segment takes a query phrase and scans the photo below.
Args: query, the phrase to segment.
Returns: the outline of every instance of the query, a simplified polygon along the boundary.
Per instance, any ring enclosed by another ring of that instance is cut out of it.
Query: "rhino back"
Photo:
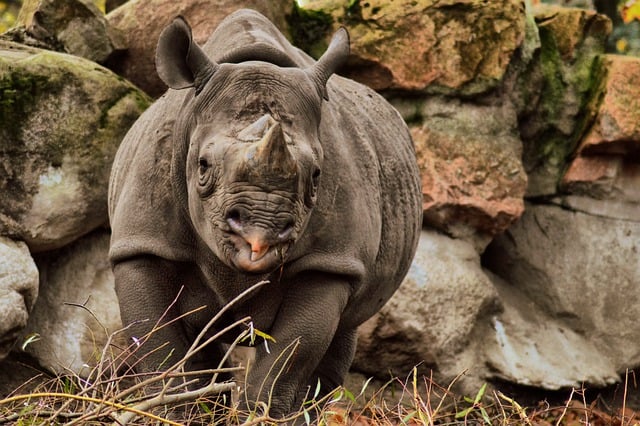
[[[216,62],[238,62],[242,60],[248,60],[257,59],[284,66],[281,62],[290,62],[287,66],[297,66],[303,68],[313,64],[313,59],[299,49],[293,46],[275,26],[265,17],[256,11],[247,9],[240,9],[224,19],[212,34],[203,47],[206,53]]]

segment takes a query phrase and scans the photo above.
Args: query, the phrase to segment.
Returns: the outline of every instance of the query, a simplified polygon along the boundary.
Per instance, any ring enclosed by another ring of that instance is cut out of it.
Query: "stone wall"
[[[640,329],[634,326],[640,307],[640,59],[603,53],[611,25],[607,18],[591,10],[529,4],[519,0],[435,2],[430,0],[385,2],[381,0],[355,1],[309,0],[295,7],[288,1],[164,0],[130,1],[104,17],[94,11],[95,28],[102,28],[100,49],[91,47],[95,37],[75,19],[91,9],[82,1],[65,0],[77,10],[68,17],[41,18],[55,12],[45,0],[25,3],[19,27],[5,34],[0,46],[0,181],[5,201],[0,208],[0,283],[0,357],[35,333],[40,337],[25,348],[45,366],[59,372],[69,367],[78,372],[95,362],[96,350],[120,325],[110,272],[107,264],[106,191],[111,159],[126,130],[152,99],[165,91],[152,68],[157,33],[178,13],[192,22],[196,39],[201,43],[226,14],[243,6],[260,10],[297,44],[317,56],[339,25],[349,28],[353,54],[341,73],[378,90],[397,108],[410,126],[422,175],[425,224],[417,254],[405,283],[379,314],[363,325],[353,369],[371,375],[405,374],[417,365],[445,385],[464,371],[457,384],[474,392],[482,381],[497,379],[549,389],[613,383],[625,369],[640,366]]]

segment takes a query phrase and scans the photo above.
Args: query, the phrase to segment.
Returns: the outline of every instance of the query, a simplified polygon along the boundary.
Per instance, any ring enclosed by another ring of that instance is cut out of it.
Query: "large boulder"
[[[476,338],[482,343],[476,348],[477,368],[469,372],[480,377],[484,380],[499,380],[526,386],[554,390],[578,387],[585,383],[601,387],[617,382],[619,378],[614,362],[586,336],[579,330],[575,330],[561,318],[549,314],[517,286],[507,282],[487,271],[499,295],[502,311],[479,322]]]
[[[61,247],[107,222],[107,190],[111,163],[119,143],[130,126],[150,102],[148,98],[132,85],[95,63],[81,58],[49,51],[30,48],[10,42],[0,41],[0,166],[0,185],[4,201],[0,207],[0,235],[12,236],[26,242],[33,253]]]
[[[109,232],[99,230],[60,250],[44,253],[36,256],[36,261],[40,275],[40,293],[22,336],[37,335],[37,339],[26,346],[25,350],[37,360],[39,364],[54,372],[61,373],[72,371],[84,377],[88,375],[99,359],[111,335],[110,346],[105,349],[111,354],[115,348],[124,348],[124,338],[122,334],[113,334],[122,328],[111,267],[108,261]]]
[[[640,313],[640,214],[633,220],[619,220],[570,210],[554,205],[538,205],[528,204],[523,217],[503,235],[496,238],[488,247],[483,257],[485,265],[530,300],[531,309],[547,313],[552,319],[579,334],[606,358],[614,371],[622,372],[627,368],[640,365],[640,329],[636,326]],[[565,358],[568,366],[581,360]]]
[[[480,266],[480,257],[472,244],[462,240],[456,240],[431,230],[423,230],[417,252],[408,275],[399,289],[378,314],[363,324],[359,329],[357,354],[352,368],[370,375],[384,378],[389,372],[404,377],[414,366],[427,375],[430,368],[435,371],[434,379],[444,385],[465,371],[471,370],[466,379],[458,383],[463,390],[477,389],[481,382],[479,367],[483,366],[483,360],[478,356],[478,348],[482,342],[477,339],[477,327],[485,319],[498,313],[501,309],[497,294],[492,283]]]
[[[380,0],[359,1],[311,0],[295,10],[291,21],[293,39],[312,53],[323,51],[332,33],[341,25],[347,26],[351,36],[352,56],[346,75],[377,90],[390,89],[410,90],[415,92],[472,94],[483,93],[498,86],[506,72],[512,56],[524,41],[525,25],[524,1],[516,0],[500,0],[479,3],[472,0],[463,0],[452,2],[407,0],[392,2]],[[309,35],[310,21],[315,22],[315,34]]]
[[[0,360],[6,357],[26,325],[31,311],[38,296],[38,271],[26,245],[22,242],[18,242],[0,236]]]
[[[92,0],[24,0],[14,28],[5,37],[14,41],[69,53],[78,56],[100,63],[105,63],[119,53],[122,48],[122,41],[119,34],[110,27],[101,11],[97,8]]]
[[[276,26],[286,34],[285,14],[291,9],[291,2],[287,0],[266,1],[260,0],[149,0],[131,0],[108,14],[107,19],[109,23],[123,34],[126,53],[109,65],[112,69],[135,84],[153,97],[158,97],[168,89],[157,75],[155,67],[155,54],[156,46],[161,30],[179,15],[183,16],[192,27],[194,39],[202,45],[222,20],[230,13],[241,8],[247,8],[256,10],[268,17]]]
[[[617,381],[619,372],[637,362],[637,331],[630,331],[638,310],[636,296],[620,305],[623,310],[610,319],[605,318],[614,300],[598,304],[595,311],[584,306],[597,298],[596,289],[591,287],[607,270],[599,271],[592,282],[569,285],[583,267],[586,274],[594,273],[580,260],[560,270],[583,241],[573,240],[566,252],[557,250],[555,240],[535,234],[525,237],[510,234],[522,226],[531,226],[535,222],[526,211],[524,218],[492,243],[481,258],[471,243],[423,229],[415,260],[403,284],[380,312],[359,328],[358,349],[353,366],[356,371],[380,378],[390,373],[404,378],[414,366],[422,374],[433,374],[433,379],[442,385],[453,383],[458,392],[475,393],[483,382],[500,380],[523,385],[554,390],[579,386],[585,382],[593,386],[605,386]],[[619,298],[640,292],[623,284],[631,279],[640,266],[637,261],[623,273],[620,285],[613,291],[625,291]],[[565,242],[576,229],[569,227],[560,235],[556,229],[548,229],[549,235],[559,235]],[[618,238],[612,234],[610,241],[593,250],[612,250]],[[621,349],[621,354],[611,356],[606,349],[608,344]],[[549,243],[529,248],[530,242],[542,239]],[[617,323],[614,336],[606,334],[612,323]],[[619,261],[629,262],[633,247]],[[550,308],[560,296],[562,308]],[[567,227],[562,217],[554,226]],[[628,240],[638,239],[635,230]],[[527,264],[532,258],[536,260],[534,265]],[[598,331],[589,328],[596,324]],[[584,224],[578,221],[576,228]]]

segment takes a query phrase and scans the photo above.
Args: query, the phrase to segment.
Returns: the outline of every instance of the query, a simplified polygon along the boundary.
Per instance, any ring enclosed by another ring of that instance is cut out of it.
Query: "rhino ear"
[[[319,92],[326,101],[328,99],[326,84],[330,76],[345,63],[350,53],[349,40],[349,35],[345,27],[341,27],[333,36],[328,48],[325,52],[318,60],[315,65],[307,69],[310,75],[317,85]]]
[[[158,74],[168,87],[175,89],[182,89],[194,86],[198,94],[207,81],[215,72],[218,67],[216,63],[211,61],[200,47],[193,40],[190,26],[183,17],[179,16],[163,30],[160,36],[156,52],[156,67]]]

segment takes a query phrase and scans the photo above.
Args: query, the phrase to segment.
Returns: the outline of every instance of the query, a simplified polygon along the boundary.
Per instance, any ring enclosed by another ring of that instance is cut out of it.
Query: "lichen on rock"
[[[473,1],[437,2],[432,0],[391,2],[382,0],[340,2],[332,0],[312,0],[304,2],[304,15],[297,12],[301,18],[331,15],[333,19],[332,31],[318,32],[318,39],[314,42],[305,41],[311,53],[326,43],[331,34],[340,25],[347,27],[351,36],[352,56],[344,74],[379,90],[387,89],[406,90],[429,93],[458,93],[468,95],[486,92],[498,86],[507,69],[512,55],[523,41],[525,25],[524,4],[518,0],[506,0],[480,3]]]

